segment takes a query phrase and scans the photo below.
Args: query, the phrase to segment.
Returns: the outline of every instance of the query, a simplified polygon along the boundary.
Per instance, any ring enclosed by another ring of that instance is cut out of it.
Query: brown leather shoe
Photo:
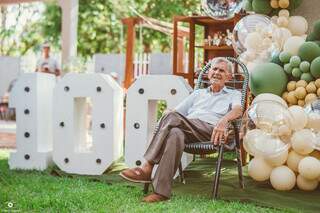
[[[140,167],[138,167],[131,169],[127,169],[121,172],[120,175],[120,176],[126,180],[131,181],[129,182],[142,183],[151,183],[151,173],[150,175],[145,173]]]
[[[154,193],[152,194],[151,194],[143,198],[142,202],[150,203],[161,202],[169,200],[170,199],[164,196],[159,194]]]

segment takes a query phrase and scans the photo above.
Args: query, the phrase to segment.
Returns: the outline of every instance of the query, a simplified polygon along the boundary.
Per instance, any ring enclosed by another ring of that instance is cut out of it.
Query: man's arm
[[[219,120],[212,133],[211,140],[215,145],[218,145],[221,140],[222,142],[222,139],[226,139],[227,137],[228,131],[227,133],[228,123],[231,121],[238,118],[242,115],[242,107],[239,105],[235,105],[230,112],[229,112],[223,117]]]
[[[187,116],[188,112],[188,111],[193,104],[194,102],[194,100],[199,93],[199,90],[195,90],[178,105],[174,108],[175,109],[170,111],[176,111],[185,116]]]

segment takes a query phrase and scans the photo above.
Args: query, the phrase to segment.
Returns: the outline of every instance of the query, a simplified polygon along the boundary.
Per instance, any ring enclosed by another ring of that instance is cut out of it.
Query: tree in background
[[[86,59],[97,53],[118,53],[124,50],[121,39],[125,33],[120,19],[132,16],[136,16],[135,11],[145,16],[150,17],[169,22],[172,22],[173,15],[190,15],[191,13],[199,11],[200,0],[149,0],[124,0],[120,1],[116,0],[79,0],[78,40],[78,54]],[[44,38],[51,41],[56,47],[60,47],[61,17],[61,11],[56,4],[48,3],[41,22],[42,30]],[[168,52],[171,48],[171,37],[159,32],[148,29],[143,29],[143,49],[151,49],[154,51]],[[137,30],[137,37],[139,37],[139,30]]]
[[[79,0],[78,42],[78,55],[84,58],[89,58],[96,53],[117,53],[124,52],[125,30],[120,19],[132,16],[137,16],[135,11],[142,15],[155,18],[163,21],[172,22],[173,15],[188,15],[199,11],[200,4],[200,0],[131,0]],[[62,14],[61,9],[56,2],[39,3],[19,4],[8,7],[4,6],[0,6],[0,55],[17,56],[21,56],[25,54],[29,51],[39,51],[40,45],[45,41],[50,41],[55,49],[61,49],[61,18]],[[171,48],[171,37],[160,32],[143,28],[141,37],[137,29],[137,38],[143,37],[143,47],[137,47],[149,51],[155,51],[168,52]],[[14,23],[8,24],[8,13],[16,15],[10,17],[11,23],[14,19]]]
[[[26,54],[30,50],[36,50],[41,42],[43,42],[43,37],[41,33],[41,25],[38,24],[38,17],[43,7],[39,6],[39,4],[31,3],[33,4],[19,4],[11,6],[1,6],[0,9],[0,48],[0,55],[11,56],[18,56]]]

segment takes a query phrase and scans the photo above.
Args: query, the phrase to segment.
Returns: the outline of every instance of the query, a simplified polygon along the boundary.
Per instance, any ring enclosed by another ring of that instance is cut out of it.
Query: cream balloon
[[[280,16],[277,21],[277,25],[280,27],[287,27],[289,23],[289,22],[288,18],[281,16]]]
[[[254,158],[249,162],[248,169],[248,173],[250,177],[257,181],[264,181],[268,180],[272,171],[272,167],[267,163],[266,163],[264,159],[260,158]]]
[[[291,125],[292,129],[296,131],[298,131],[304,129],[307,124],[308,120],[308,116],[307,115],[304,111],[304,109],[300,106],[295,105],[288,108],[288,109],[291,114],[293,119]]]
[[[308,114],[308,119],[307,128],[313,129],[314,130],[320,132],[320,114],[319,114],[315,112],[312,112]]]
[[[292,37],[291,31],[286,28],[277,28],[275,29],[274,29],[272,37],[273,42],[276,44],[279,50],[283,50],[284,45],[287,40],[291,37]]]
[[[298,55],[298,52],[300,47],[305,41],[306,40],[298,36],[293,36],[291,37],[285,42],[283,50],[286,52],[290,53],[292,55]]]
[[[289,27],[288,28],[294,36],[303,36],[308,30],[308,23],[306,19],[304,17],[300,16],[291,16],[289,19],[287,27]]]
[[[287,164],[289,168],[295,172],[298,172],[298,167],[300,162],[305,156],[299,154],[292,150],[289,154],[287,160]]]
[[[252,103],[253,104],[254,104],[261,101],[273,101],[277,102],[287,108],[288,106],[286,102],[280,97],[271,93],[262,93],[255,97]]]
[[[259,49],[259,47],[263,38],[260,34],[256,32],[251,32],[253,33],[249,33],[245,40],[245,44],[244,45],[248,50],[252,50]]]
[[[296,182],[296,178],[295,174],[291,169],[286,166],[279,166],[281,167],[274,168],[271,173],[270,178],[271,185],[277,190],[284,191],[288,191],[292,189],[295,186]]]
[[[290,130],[292,119],[291,113],[289,112],[287,108],[275,101],[258,101],[260,102],[256,102],[256,104],[252,105],[252,109],[256,110],[255,111],[255,116],[252,116],[252,119],[256,126],[262,130],[273,135],[274,136],[280,136],[279,134],[279,130],[281,126],[287,126]]]
[[[244,137],[243,140],[244,149],[251,155],[253,156],[257,156],[258,154],[257,150],[256,149],[256,145],[258,141],[265,141],[266,134],[265,136],[265,134],[262,130],[258,129],[252,129],[254,130],[249,130]]]
[[[318,180],[309,180],[300,175],[298,175],[297,178],[297,185],[299,189],[306,191],[312,191],[316,189],[319,183]]]
[[[310,180],[317,179],[320,177],[320,161],[317,159],[313,157],[304,157],[300,162],[298,168],[298,170],[301,176],[302,176],[305,178]]]
[[[281,9],[278,14],[280,18],[281,17],[284,17],[289,18],[290,14],[290,12],[286,9]]]
[[[287,160],[288,156],[288,150],[287,148],[283,148],[283,150],[279,151],[278,150],[276,154],[273,154],[265,157],[266,162],[272,166],[275,167],[283,165]]]
[[[316,143],[316,138],[314,133],[309,129],[304,129],[294,133],[291,139],[292,146],[293,150],[302,155],[306,155],[312,152]]]

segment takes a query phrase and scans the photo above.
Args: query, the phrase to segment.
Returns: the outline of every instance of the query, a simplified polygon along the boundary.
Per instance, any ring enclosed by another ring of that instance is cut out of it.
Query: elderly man
[[[43,57],[38,60],[37,63],[36,72],[40,72],[52,74],[59,76],[61,75],[61,72],[58,65],[57,61],[50,56],[50,46],[47,42],[42,45]]]
[[[196,90],[190,95],[173,110],[167,113],[160,119],[159,126],[159,130],[155,133],[145,154],[146,162],[140,167],[125,170],[119,174],[125,179],[134,182],[143,183],[151,181],[151,175],[154,165],[158,164],[158,168],[152,181],[154,188],[154,193],[145,197],[143,202],[156,202],[170,199],[173,179],[175,173],[180,163],[184,148],[187,143],[210,141],[217,145],[226,137],[228,122],[241,116],[241,93],[237,91],[226,88],[225,83],[232,78],[232,63],[223,58],[214,58],[211,63],[211,67],[208,73],[208,77],[210,84],[209,88]]]

